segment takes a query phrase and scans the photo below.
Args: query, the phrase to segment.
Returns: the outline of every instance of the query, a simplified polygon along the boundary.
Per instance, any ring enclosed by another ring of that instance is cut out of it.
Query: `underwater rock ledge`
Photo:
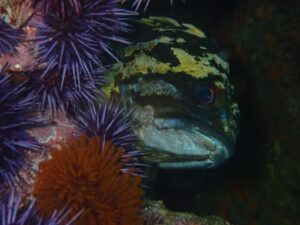
[[[228,221],[216,216],[210,216],[200,217],[192,213],[182,212],[175,212],[168,210],[162,201],[154,201],[150,200],[145,202],[145,206],[142,210],[142,214],[144,222],[144,225],[231,225]]]

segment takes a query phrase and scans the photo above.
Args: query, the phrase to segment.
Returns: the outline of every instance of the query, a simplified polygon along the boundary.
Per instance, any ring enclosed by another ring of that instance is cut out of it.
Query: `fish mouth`
[[[154,149],[156,158],[156,162],[161,168],[170,169],[181,169],[204,168],[213,168],[219,166],[233,154],[234,144],[225,134],[210,124],[192,118],[182,117],[163,118],[153,117],[150,119],[148,118],[152,116],[147,115],[147,121],[140,121],[139,126],[135,129],[135,133],[145,146]],[[145,112],[150,113],[152,107],[148,105],[142,110]],[[144,112],[139,111],[139,115]]]
[[[147,162],[158,164],[160,168],[175,169],[208,168],[213,168],[219,166],[233,154],[234,144],[225,134],[220,128],[216,128],[213,124],[203,120],[200,113],[195,113],[189,100],[173,85],[162,80],[154,80],[146,81],[140,78],[139,82],[121,85],[120,90],[123,101],[130,109],[134,109],[133,117],[136,122],[137,126],[134,130],[138,138],[148,153],[145,157]]]

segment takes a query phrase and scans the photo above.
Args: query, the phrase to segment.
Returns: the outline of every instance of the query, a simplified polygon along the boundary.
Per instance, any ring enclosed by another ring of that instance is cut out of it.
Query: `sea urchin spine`
[[[22,30],[13,28],[5,22],[0,18],[0,56],[2,56],[2,54],[8,53],[12,53],[15,49],[17,45],[21,42],[22,38],[22,34],[23,34]]]

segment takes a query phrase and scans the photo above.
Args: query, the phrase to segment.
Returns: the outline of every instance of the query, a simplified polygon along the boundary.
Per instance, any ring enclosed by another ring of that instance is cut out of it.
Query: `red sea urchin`
[[[61,150],[51,149],[51,159],[40,164],[40,169],[36,181],[34,185],[33,194],[37,201],[37,207],[40,214],[47,217],[56,209],[60,209],[67,205],[73,209],[72,213],[76,213],[82,209],[84,209],[76,224],[81,225],[135,225],[140,224],[139,210],[142,205],[141,195],[144,193],[140,187],[141,180],[141,176],[133,176],[131,172],[135,170],[134,166],[127,172],[122,172],[122,168],[125,167],[130,158],[123,158],[124,150],[115,148],[111,142],[106,142],[104,148],[101,147],[99,138],[95,137],[90,138],[86,136],[82,136],[78,139],[74,139],[62,144]]]

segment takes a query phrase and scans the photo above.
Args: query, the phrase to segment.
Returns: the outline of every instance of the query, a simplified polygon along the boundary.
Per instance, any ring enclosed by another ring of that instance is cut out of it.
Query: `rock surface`
[[[230,225],[230,223],[220,217],[214,216],[199,217],[192,213],[180,212],[173,212],[167,209],[163,203],[162,201],[153,201],[149,200],[151,201],[146,201],[145,207],[143,208],[142,213],[144,220],[144,225]]]

